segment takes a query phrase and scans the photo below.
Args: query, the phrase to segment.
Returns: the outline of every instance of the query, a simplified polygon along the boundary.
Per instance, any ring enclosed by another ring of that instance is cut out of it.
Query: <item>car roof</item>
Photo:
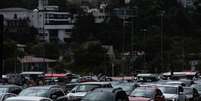
[[[161,87],[181,87],[183,86],[177,85],[160,85],[160,84],[156,86]]]
[[[154,74],[150,74],[148,73],[146,74],[139,74],[136,76],[140,76],[149,77],[156,77],[158,76]]]
[[[184,83],[181,81],[168,81],[165,83]]]
[[[20,89],[20,86],[14,85],[0,85],[0,88],[4,88],[15,87],[19,87]]]
[[[28,96],[30,97],[24,96],[19,96],[15,97],[11,97],[7,99],[12,100],[26,100],[24,101],[28,100],[29,101],[31,99],[32,100],[39,101],[43,99],[47,99],[51,100],[51,99],[43,97],[33,97],[35,96],[32,97]]]
[[[111,84],[110,82],[85,82],[83,83],[79,83],[82,84],[101,84],[99,85]]]
[[[56,85],[48,85],[44,86],[40,86],[28,87],[31,88],[40,88],[45,89],[56,88],[60,88],[60,86]]]

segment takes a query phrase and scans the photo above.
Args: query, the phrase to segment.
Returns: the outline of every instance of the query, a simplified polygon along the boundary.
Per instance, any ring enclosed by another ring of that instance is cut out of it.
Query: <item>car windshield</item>
[[[129,91],[133,89],[133,86],[131,85],[117,85],[113,88],[121,88],[125,91]]]
[[[196,84],[198,85],[193,85],[191,86],[199,91],[201,91],[201,84]]]
[[[193,94],[193,90],[190,88],[184,88],[184,94],[188,94],[187,95],[191,94],[192,95]]]
[[[160,90],[165,94],[177,94],[177,88],[175,87],[159,87]]]
[[[94,85],[90,84],[85,84],[77,86],[75,89],[72,90],[75,90],[77,92],[86,92],[94,89],[95,88],[101,87],[99,86],[101,85],[97,85],[93,84]]]
[[[2,88],[4,87],[0,88],[0,93],[7,93],[8,92],[8,88]]]
[[[154,89],[146,88],[138,88],[136,89],[132,92],[130,96],[136,97],[140,97],[153,98],[154,96]]]
[[[113,101],[114,99],[114,97],[112,93],[104,92],[92,92],[94,93],[90,93],[85,96],[82,101]]]
[[[29,88],[24,90],[18,95],[21,96],[35,96],[44,97],[48,97],[48,92],[47,94],[48,90],[49,89],[45,89],[33,88]]]

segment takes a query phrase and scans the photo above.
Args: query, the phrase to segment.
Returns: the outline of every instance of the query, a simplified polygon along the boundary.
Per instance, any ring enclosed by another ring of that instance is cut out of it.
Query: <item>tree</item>
[[[30,47],[28,48],[30,48],[29,53],[30,54],[40,57],[43,57],[53,59],[58,59],[61,54],[62,56],[62,49],[59,47],[60,46],[54,43],[38,43],[40,44],[36,44]]]
[[[94,73],[98,73],[102,72],[103,74],[105,67],[106,69],[106,65],[105,65],[109,60],[107,59],[109,59],[106,53],[106,51],[101,45],[99,42],[95,42],[91,41],[93,42],[86,42],[82,44],[79,48],[74,49],[73,62],[74,60],[73,65],[74,67],[70,69],[77,72],[86,73],[92,72]]]
[[[94,20],[94,16],[91,14],[87,14],[83,12],[81,13],[80,13],[78,17],[74,28],[73,31],[72,37],[74,41],[81,43],[89,40],[92,38],[94,38],[94,34],[96,31],[96,25]]]

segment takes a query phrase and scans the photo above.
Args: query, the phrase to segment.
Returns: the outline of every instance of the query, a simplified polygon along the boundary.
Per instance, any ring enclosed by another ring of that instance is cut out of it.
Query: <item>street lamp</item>
[[[164,58],[163,54],[164,55],[163,50],[163,46],[164,42],[163,44],[164,39],[163,41],[164,37],[164,34],[163,36],[164,33],[163,34],[164,29],[164,17],[165,11],[161,11],[160,18],[161,22],[160,20],[161,24],[161,66],[163,69],[164,63]]]

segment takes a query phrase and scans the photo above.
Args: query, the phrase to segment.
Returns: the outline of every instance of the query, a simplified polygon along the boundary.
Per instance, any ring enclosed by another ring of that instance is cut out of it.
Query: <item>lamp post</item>
[[[163,68],[164,64],[164,56],[163,56],[164,54],[163,49],[164,51],[163,46],[164,42],[163,44],[164,38],[164,34],[163,36],[164,32],[163,33],[164,29],[164,17],[165,11],[161,11],[160,18],[161,22],[160,20],[161,24],[161,68]]]

